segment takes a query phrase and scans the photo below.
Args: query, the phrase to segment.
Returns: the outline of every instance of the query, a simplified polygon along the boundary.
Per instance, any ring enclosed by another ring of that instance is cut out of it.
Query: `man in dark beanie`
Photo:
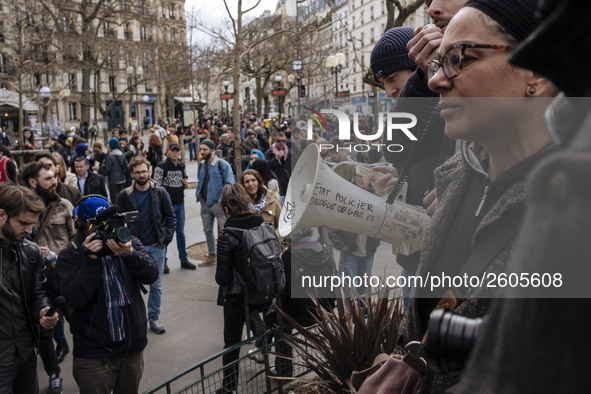
[[[370,65],[375,81],[383,84],[387,97],[397,97],[408,79],[412,73],[416,68],[416,64],[408,56],[407,43],[414,38],[414,33],[412,28],[408,27],[396,27],[387,31],[376,44],[371,53]]]
[[[371,67],[375,80],[382,83],[388,97],[401,97],[395,102],[394,112],[408,112],[421,116],[420,121],[429,115],[428,129],[424,130],[424,138],[422,144],[416,148],[412,157],[408,157],[412,141],[402,135],[394,135],[392,140],[386,142],[404,146],[403,152],[394,152],[384,151],[384,158],[398,169],[407,168],[406,174],[408,186],[406,203],[419,206],[423,206],[423,198],[434,189],[434,170],[455,153],[455,143],[444,135],[444,124],[438,109],[426,110],[427,99],[436,104],[438,94],[430,91],[422,71],[409,56],[410,43],[416,41],[414,30],[405,26],[388,30],[375,46],[371,55]],[[434,21],[442,15],[454,15],[463,4],[456,0],[445,5],[439,0],[426,2],[430,9],[430,14]],[[403,267],[402,276],[414,274],[419,262],[419,252],[409,256],[398,255],[396,262]],[[390,176],[382,178],[382,182],[394,183],[394,178],[398,178],[397,172],[390,166],[382,171],[392,170]],[[411,287],[405,286],[403,290],[405,307],[407,306]],[[404,100],[408,97],[421,97],[425,100]],[[381,192],[390,192],[389,188]],[[423,127],[421,122],[418,127]]]
[[[226,161],[218,158],[215,154],[215,143],[209,139],[205,139],[200,142],[199,152],[202,159],[200,162],[198,170],[198,184],[196,192],[196,200],[201,203],[201,210],[200,212],[206,237],[208,252],[207,258],[197,265],[200,267],[216,264],[216,250],[215,237],[213,231],[214,221],[217,219],[218,236],[221,231],[225,222],[225,216],[221,208],[221,192],[224,185],[229,184],[234,185],[234,176],[230,164]]]

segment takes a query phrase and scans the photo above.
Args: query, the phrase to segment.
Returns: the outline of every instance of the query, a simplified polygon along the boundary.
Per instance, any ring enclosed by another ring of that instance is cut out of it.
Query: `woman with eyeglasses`
[[[494,289],[486,284],[499,285],[494,279],[496,274],[501,273],[511,257],[526,195],[525,178],[530,170],[554,145],[544,119],[544,111],[557,90],[549,80],[531,71],[513,66],[507,61],[511,51],[536,28],[536,0],[469,0],[448,25],[438,51],[439,58],[428,65],[427,73],[429,88],[440,94],[441,117],[446,121],[445,132],[452,139],[461,140],[461,150],[437,169],[435,175],[438,204],[423,239],[418,276],[467,276],[476,278],[457,288],[459,281],[443,282],[436,293],[424,291],[419,287],[414,289],[405,325],[405,343],[421,340],[427,331],[430,313],[442,305],[443,292],[451,288],[455,300],[447,305],[457,313],[471,317],[482,317],[486,312]],[[458,374],[438,374],[431,392],[443,392],[457,380]]]

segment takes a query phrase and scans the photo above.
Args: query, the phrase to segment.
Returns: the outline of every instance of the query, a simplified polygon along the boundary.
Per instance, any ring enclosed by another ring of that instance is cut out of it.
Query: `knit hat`
[[[519,42],[523,41],[530,33],[532,33],[538,24],[536,13],[538,5],[538,0],[469,0],[464,7],[471,7],[479,10],[498,23],[502,28]]]
[[[408,69],[415,70],[416,64],[408,56],[408,51],[406,46],[409,41],[414,38],[414,30],[409,27],[396,27],[387,31],[380,39],[374,47],[371,54],[370,65],[374,76],[374,80],[378,83],[378,78],[385,77],[391,74],[403,70]]]
[[[119,140],[117,138],[113,137],[109,139],[109,147],[112,149],[117,149],[119,146]]]
[[[82,143],[77,145],[75,150],[78,156],[85,156],[88,149],[88,145],[84,143]]]
[[[203,139],[200,143],[200,145],[205,145],[210,148],[210,149],[215,150],[215,145],[213,141],[209,139]]]

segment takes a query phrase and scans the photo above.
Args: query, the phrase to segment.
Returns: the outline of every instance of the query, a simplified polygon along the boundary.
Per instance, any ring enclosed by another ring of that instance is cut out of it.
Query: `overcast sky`
[[[202,0],[186,0],[185,5],[186,13],[199,12],[202,21],[211,27],[217,27],[223,25],[224,21],[228,20],[228,16],[224,4],[224,0],[212,0],[208,1]],[[261,15],[266,10],[275,11],[278,0],[261,0],[259,5],[252,11],[246,14],[246,18],[254,18]],[[235,17],[238,0],[226,0],[230,9]],[[247,9],[256,4],[256,0],[243,0],[243,9]],[[200,33],[195,33],[199,40],[210,40],[207,35]]]

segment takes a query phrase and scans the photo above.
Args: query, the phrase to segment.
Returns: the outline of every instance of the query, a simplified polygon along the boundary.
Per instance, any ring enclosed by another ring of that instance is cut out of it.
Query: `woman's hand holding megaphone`
[[[374,189],[377,195],[381,196],[388,195],[395,185],[397,181],[399,176],[398,172],[395,167],[387,166],[377,166],[372,168],[372,170],[386,175],[387,176],[376,177],[373,175],[369,175],[369,178]]]

